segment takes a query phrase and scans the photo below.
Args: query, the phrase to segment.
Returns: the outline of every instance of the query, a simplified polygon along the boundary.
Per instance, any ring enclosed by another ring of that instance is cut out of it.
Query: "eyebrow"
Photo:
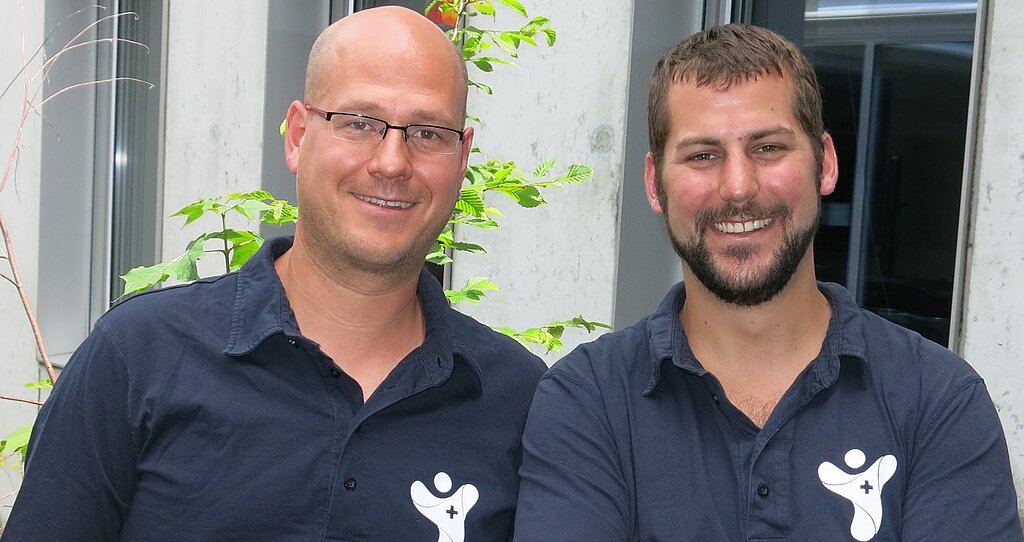
[[[345,102],[337,111],[366,114],[373,116],[380,115],[384,108],[378,103],[366,100],[357,100],[359,101]],[[419,124],[423,123],[432,124],[455,124],[452,120],[443,115],[436,112],[420,109],[416,109],[411,112],[409,117],[415,119],[411,124]],[[390,120],[386,121],[390,123],[394,121]]]
[[[755,141],[775,136],[791,136],[796,135],[794,131],[788,128],[781,126],[763,129],[752,132],[746,136],[746,141]],[[722,146],[722,140],[718,138],[706,136],[698,136],[684,139],[677,143],[674,147],[675,151],[692,146]]]

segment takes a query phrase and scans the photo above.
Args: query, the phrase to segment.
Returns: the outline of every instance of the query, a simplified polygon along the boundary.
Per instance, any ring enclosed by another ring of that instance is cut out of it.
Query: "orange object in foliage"
[[[458,18],[456,11],[452,10],[441,11],[440,9],[441,1],[433,6],[427,15],[428,19],[435,23],[453,27],[456,25]]]

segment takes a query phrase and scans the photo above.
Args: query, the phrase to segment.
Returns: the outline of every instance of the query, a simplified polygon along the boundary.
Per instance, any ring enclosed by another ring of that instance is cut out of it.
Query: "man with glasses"
[[[474,131],[464,126],[467,85],[461,57],[438,28],[414,11],[389,6],[356,13],[324,30],[309,55],[304,100],[292,103],[287,113],[286,162],[296,175],[300,211],[295,237],[271,240],[237,273],[141,295],[112,309],[73,357],[42,410],[30,446],[25,479],[4,540],[506,540],[510,534],[517,491],[521,430],[543,363],[515,342],[450,309],[438,282],[422,269],[423,259],[451,215],[466,168]]]
[[[649,97],[650,148],[643,179],[652,210],[664,217],[672,244],[681,259],[683,278],[652,315],[633,326],[582,346],[555,365],[540,383],[525,430],[516,539],[593,542],[789,540],[796,541],[1022,541],[1004,435],[983,381],[963,360],[947,350],[858,307],[842,286],[816,282],[812,246],[823,197],[834,191],[838,173],[835,147],[822,124],[820,95],[814,70],[796,46],[769,30],[747,25],[729,25],[700,32],[670,49],[655,66]]]

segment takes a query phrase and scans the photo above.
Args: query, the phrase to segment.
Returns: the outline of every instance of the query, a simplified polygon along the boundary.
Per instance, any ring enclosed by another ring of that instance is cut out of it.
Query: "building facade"
[[[568,2],[530,0],[527,10],[550,18],[559,35],[555,47],[524,48],[515,68],[469,75],[494,88],[494,96],[471,92],[469,109],[479,120],[477,142],[485,157],[514,159],[526,173],[546,159],[591,165],[595,174],[588,183],[548,191],[545,206],[524,210],[509,202],[494,202],[505,214],[500,231],[458,231],[460,239],[487,247],[487,255],[458,254],[445,279],[458,286],[475,276],[488,276],[502,288],[480,304],[458,307],[485,322],[521,329],[581,315],[622,328],[649,312],[681,274],[660,219],[651,213],[643,193],[643,159],[647,150],[646,89],[656,59],[677,40],[708,25],[741,20],[775,28],[801,45],[819,71],[826,104],[826,124],[840,149],[841,189],[825,200],[816,251],[819,277],[848,285],[863,305],[964,355],[984,377],[1004,423],[1019,493],[1024,492],[1024,335],[1024,249],[1024,44],[1024,16],[1011,0],[960,2],[809,0],[670,0]],[[172,212],[201,197],[264,188],[292,200],[295,182],[285,169],[278,127],[290,100],[301,97],[305,55],[317,34],[331,20],[376,2],[323,0],[244,2],[106,0],[99,11],[83,0],[1,1],[0,49],[0,74],[13,83],[0,98],[0,150],[20,149],[0,201],[21,273],[55,361],[66,360],[100,314],[119,296],[119,276],[131,267],[174,257],[204,226],[184,228]],[[0,280],[0,395],[32,397],[22,384],[42,378],[34,341],[15,288]],[[85,27],[84,38],[99,42],[65,52],[47,75],[23,82],[43,66],[34,51],[55,27],[44,48],[51,56]],[[76,87],[32,112],[15,144],[26,95],[32,105],[68,86],[116,75],[144,80]],[[32,420],[35,407],[0,400],[0,435]],[[497,21],[484,18],[479,26],[514,27],[526,21],[499,4]],[[0,467],[0,496],[17,487],[19,474],[9,466]],[[593,337],[567,331],[566,350]],[[404,1],[416,9],[426,2]],[[212,262],[203,272],[219,272]]]

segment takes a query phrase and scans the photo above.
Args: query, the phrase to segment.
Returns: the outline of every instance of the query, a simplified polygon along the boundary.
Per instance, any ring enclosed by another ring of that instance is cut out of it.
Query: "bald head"
[[[346,57],[376,55],[383,61],[427,63],[439,66],[437,77],[452,77],[456,79],[455,88],[462,94],[456,98],[463,106],[463,117],[467,90],[466,68],[459,53],[441,29],[421,14],[407,8],[396,6],[384,6],[357,12],[343,18],[326,28],[315,41],[310,53],[306,71],[304,97],[306,103],[314,103],[320,100],[327,91],[327,82],[332,71],[341,69],[344,74]]]

